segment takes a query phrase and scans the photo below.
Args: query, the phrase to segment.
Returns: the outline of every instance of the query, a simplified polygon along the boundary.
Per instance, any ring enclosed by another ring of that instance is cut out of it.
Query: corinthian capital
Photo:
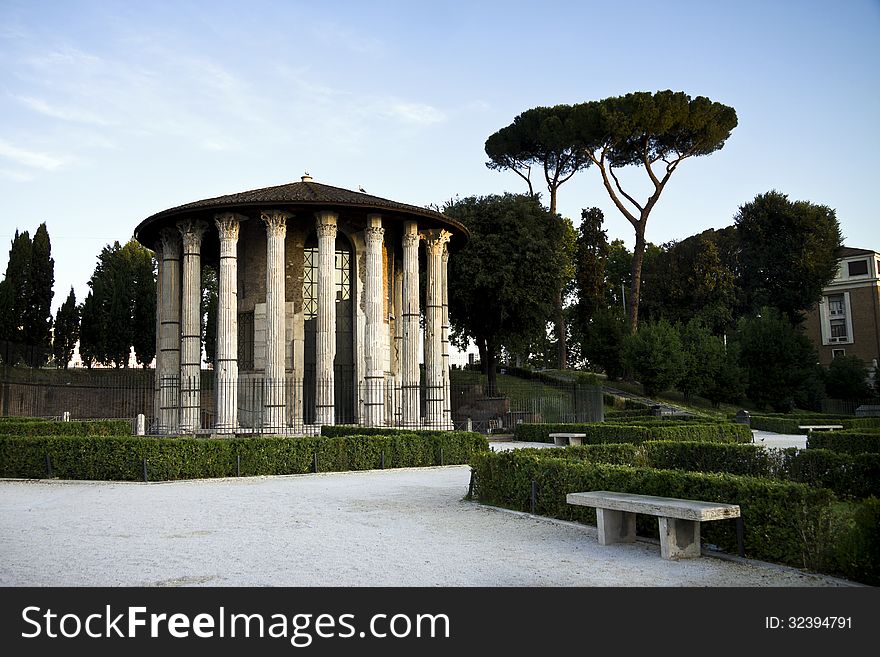
[[[227,212],[219,213],[214,215],[215,224],[218,230],[221,241],[237,241],[239,236],[240,222],[246,219],[246,217],[237,213]]]
[[[316,224],[316,231],[319,238],[335,238],[337,231],[337,222],[338,216],[336,213],[328,211],[315,212]]]
[[[267,235],[277,237],[284,237],[286,234],[286,221],[294,216],[290,213],[279,210],[261,211],[261,220],[266,224]]]
[[[452,233],[443,229],[437,229],[435,230],[429,230],[425,231],[420,234],[421,238],[425,240],[426,247],[431,254],[440,255],[445,248],[451,237]]]
[[[179,259],[180,255],[181,241],[180,231],[170,227],[160,229],[159,236],[163,258],[171,260]]]
[[[208,225],[205,221],[187,219],[178,221],[177,226],[180,233],[184,249],[184,253],[197,253],[200,249],[203,236]]]

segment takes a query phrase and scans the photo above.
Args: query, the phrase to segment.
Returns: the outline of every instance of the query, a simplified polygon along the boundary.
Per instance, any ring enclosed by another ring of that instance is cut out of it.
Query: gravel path
[[[839,586],[847,582],[757,562],[711,558],[674,562],[660,559],[658,545],[647,542],[601,547],[596,541],[596,529],[483,506],[463,499],[469,482],[469,466],[446,467],[156,483],[37,481],[0,480],[0,586],[696,586],[700,587]]]

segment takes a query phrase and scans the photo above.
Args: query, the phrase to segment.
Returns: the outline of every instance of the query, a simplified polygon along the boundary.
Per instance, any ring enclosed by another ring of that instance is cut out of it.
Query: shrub
[[[130,436],[133,432],[132,422],[124,420],[83,420],[63,422],[24,418],[4,418],[0,425],[0,434],[19,436]]]
[[[621,357],[625,365],[633,370],[648,397],[653,397],[675,385],[680,379],[685,367],[684,353],[678,331],[665,320],[655,323],[646,323],[639,327],[638,332],[625,338],[621,347]]]
[[[807,442],[807,449],[826,449],[838,452],[851,454],[868,453],[880,453],[880,431],[876,432],[849,430],[829,432],[815,432],[809,435]]]
[[[548,434],[560,432],[585,433],[584,444],[592,444],[630,442],[639,443],[648,440],[688,440],[744,443],[753,441],[749,427],[733,423],[697,422],[678,423],[670,420],[661,420],[638,425],[634,424],[620,425],[609,423],[571,424],[520,424],[515,428],[514,440],[536,442],[552,442]]]
[[[118,480],[143,480],[143,459],[147,460],[149,480],[168,480],[234,476],[238,465],[242,476],[258,475],[296,474],[311,472],[315,453],[319,471],[337,471],[381,468],[383,452],[385,468],[440,465],[445,464],[465,464],[474,453],[489,450],[486,438],[477,433],[449,432],[436,435],[398,434],[383,436],[300,437],[292,438],[272,436],[220,439],[185,437],[131,437],[40,436],[36,437],[0,436],[0,477],[41,478],[48,475],[47,455],[50,459],[52,476],[71,479]]]
[[[816,566],[811,555],[816,552],[823,539],[808,519],[823,512],[834,498],[830,491],[801,484],[718,473],[698,473],[601,464],[522,453],[514,451],[476,454],[471,461],[475,472],[474,489],[480,501],[525,511],[530,509],[531,482],[536,480],[538,488],[537,513],[567,520],[595,523],[595,510],[566,504],[566,493],[579,491],[606,490],[738,504],[744,519],[746,552],[749,557],[799,566]],[[727,551],[736,552],[736,523],[717,521],[703,524],[701,533],[707,542],[712,543]],[[656,536],[657,518],[639,516],[639,530]]]

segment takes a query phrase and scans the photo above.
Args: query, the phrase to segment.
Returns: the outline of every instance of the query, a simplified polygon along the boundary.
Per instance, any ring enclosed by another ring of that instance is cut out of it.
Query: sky
[[[526,191],[525,183],[513,173],[488,170],[485,139],[531,107],[583,102],[639,91],[678,90],[735,107],[739,122],[722,151],[685,161],[676,171],[649,220],[646,238],[658,244],[732,224],[737,208],[770,189],[835,209],[847,245],[880,250],[878,216],[871,190],[879,183],[875,156],[880,150],[880,4],[877,0],[728,2],[682,1],[463,2],[207,1],[144,2],[0,0],[0,272],[5,271],[12,235],[47,223],[55,266],[55,311],[72,287],[81,302],[102,246],[127,241],[140,221],[161,210],[200,199],[296,181],[307,171],[316,181],[420,206],[466,196]],[[601,207],[609,237],[634,245],[632,229],[604,192],[597,169],[581,171],[560,188],[558,210],[578,224],[582,208]],[[643,168],[624,169],[621,182],[644,196],[646,177]]]

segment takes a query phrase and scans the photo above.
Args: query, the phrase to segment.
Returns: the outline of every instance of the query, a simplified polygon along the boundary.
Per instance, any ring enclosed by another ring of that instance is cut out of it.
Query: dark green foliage
[[[834,555],[838,570],[844,575],[873,586],[880,586],[880,499],[870,498],[857,503],[837,506],[832,532],[835,537],[834,546]]]
[[[752,436],[750,429],[745,425],[723,422],[677,422],[670,420],[647,421],[639,424],[632,420],[627,420],[627,424],[614,425],[609,422],[586,424],[519,424],[515,430],[514,439],[519,441],[534,442],[552,442],[549,433],[585,433],[584,444],[619,443],[639,443],[650,440],[714,441],[719,442],[751,442]]]
[[[77,305],[73,287],[71,287],[69,295],[56,314],[54,325],[53,355],[56,368],[67,369],[80,333],[80,309]]]
[[[94,362],[121,367],[128,367],[131,346],[135,347],[136,358],[144,366],[148,365],[155,355],[155,276],[152,252],[139,245],[135,240],[131,240],[124,246],[116,243],[104,247],[98,257],[98,264],[89,282],[91,290],[84,303],[81,316],[80,351],[84,361],[89,366]]]
[[[78,420],[66,422],[27,418],[10,417],[0,419],[0,434],[12,436],[129,436],[132,432],[132,423],[125,420]]]
[[[234,476],[237,457],[241,476],[296,474],[312,472],[313,455],[317,453],[318,470],[324,472],[381,468],[383,451],[385,468],[440,465],[441,451],[443,463],[447,465],[466,463],[476,453],[489,450],[486,438],[474,433],[456,432],[447,434],[431,435],[400,434],[380,436],[297,437],[255,437],[222,439],[115,436],[95,437],[53,435],[36,437],[0,436],[0,477],[42,478],[47,476],[46,455],[51,459],[53,476],[66,479],[139,480],[143,478],[142,459],[146,459],[150,480],[168,480]]]
[[[672,323],[684,323],[697,319],[715,335],[720,335],[732,325],[737,307],[738,292],[733,265],[724,258],[716,243],[720,238],[721,231],[708,230],[679,242],[664,244],[656,257],[650,261],[646,260],[643,271],[641,316],[643,320],[654,320],[665,319]]]
[[[735,109],[702,97],[692,98],[684,93],[667,90],[655,93],[639,92],[576,105],[571,114],[571,131],[576,141],[601,173],[604,185],[612,200],[635,230],[635,244],[633,253],[628,311],[631,333],[637,330],[642,268],[646,248],[645,231],[649,216],[674,171],[686,158],[707,155],[721,148],[737,124]],[[630,165],[644,167],[650,183],[648,197],[640,202],[621,188],[614,169]]]
[[[841,453],[852,454],[871,453],[880,454],[880,428],[874,432],[850,430],[827,432],[814,432],[809,435],[807,442],[807,449],[821,449],[830,450]]]
[[[597,311],[606,307],[608,282],[606,278],[606,265],[610,250],[606,231],[602,230],[603,214],[599,208],[582,209],[581,222],[577,232],[574,261],[575,269],[574,283],[577,300],[575,315],[580,326],[586,326]]]
[[[47,364],[51,351],[51,330],[52,326],[51,303],[53,295],[54,277],[54,261],[51,257],[51,244],[46,225],[42,222],[35,233],[31,246],[30,264],[26,284],[26,304],[21,318],[24,337],[28,350],[26,361],[29,366],[38,367]]]
[[[791,410],[799,401],[802,406],[809,401],[808,396],[813,390],[812,386],[816,382],[818,357],[814,346],[801,329],[792,325],[789,319],[774,310],[765,307],[758,316],[741,319],[735,338],[738,344],[741,365],[746,370],[748,378],[747,396],[759,408],[769,406],[779,411]]]
[[[855,356],[841,356],[833,359],[828,367],[825,379],[826,392],[830,398],[837,399],[858,401],[872,397],[872,391],[868,381],[868,370],[864,362]]]
[[[620,379],[624,373],[624,367],[621,357],[621,347],[625,339],[629,334],[625,317],[623,313],[614,309],[600,309],[595,312],[586,326],[579,325],[576,329],[581,345],[581,355],[591,367],[599,369],[605,373],[610,380]]]
[[[774,307],[783,313],[793,322],[802,322],[805,312],[820,300],[822,290],[834,277],[838,268],[836,252],[843,240],[834,209],[804,201],[789,201],[787,195],[774,191],[756,196],[754,200],[740,207],[735,219],[740,245],[741,287],[747,293],[747,307],[756,313],[765,306]]]
[[[790,461],[787,468],[786,478],[790,480],[830,489],[842,497],[849,497],[860,499],[872,496],[880,496],[880,453],[845,454],[823,449],[800,450]]]
[[[449,260],[449,313],[454,339],[459,344],[472,338],[478,346],[489,380],[490,395],[495,385],[495,361],[503,346],[536,340],[544,335],[547,322],[554,312],[554,294],[566,263],[559,255],[567,225],[558,215],[550,215],[535,197],[506,194],[502,196],[472,197],[451,203],[443,210],[446,214],[467,226],[471,235],[466,247]]]
[[[751,428],[785,434],[807,434],[808,430],[799,428],[800,426],[813,425],[841,425],[845,429],[861,429],[880,428],[880,418],[867,417],[863,418],[832,416],[812,414],[782,415],[760,415],[751,415]],[[833,435],[839,435],[836,431]]]
[[[490,136],[485,143],[485,151],[489,159],[485,166],[495,170],[511,170],[522,178],[528,185],[530,194],[535,194],[530,175],[532,166],[541,167],[550,197],[550,211],[556,213],[557,189],[576,172],[589,165],[590,161],[579,147],[571,131],[570,119],[573,107],[566,105],[558,105],[554,107],[539,107],[527,110],[516,117],[511,124]]]
[[[642,385],[646,396],[652,397],[672,387],[680,381],[685,367],[685,359],[678,331],[664,319],[659,322],[644,324],[638,332],[626,338],[622,345],[621,358],[625,366],[631,370]]]
[[[214,364],[216,351],[218,310],[219,306],[219,279],[217,270],[213,267],[207,265],[202,268],[201,289],[201,324],[202,346],[205,352],[206,363]]]
[[[10,365],[15,365],[24,360],[26,351],[23,318],[28,303],[28,279],[30,268],[32,245],[29,233],[16,231],[11,243],[5,276],[0,293],[0,326],[2,333],[0,337],[7,343],[4,353],[5,362]]]
[[[566,493],[595,490],[606,490],[738,504],[744,519],[746,555],[753,558],[802,566],[815,566],[811,558],[822,538],[809,520],[811,515],[823,512],[834,498],[830,491],[798,484],[719,473],[700,473],[599,464],[553,457],[559,450],[549,450],[548,456],[514,451],[478,454],[471,460],[475,473],[475,493],[480,501],[525,511],[529,510],[531,482],[536,480],[538,488],[538,514],[595,524],[595,510],[566,504]],[[735,521],[704,522],[700,529],[704,540],[732,553],[737,550]],[[657,518],[639,515],[639,530],[656,536]]]

